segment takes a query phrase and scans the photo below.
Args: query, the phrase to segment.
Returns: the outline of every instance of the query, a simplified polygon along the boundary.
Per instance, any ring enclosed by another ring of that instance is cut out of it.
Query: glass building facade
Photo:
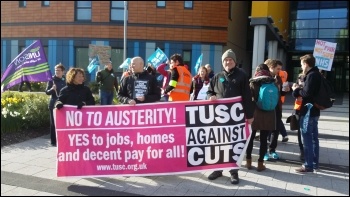
[[[348,27],[349,17],[348,11],[349,9],[349,5],[347,1],[294,1],[290,3],[290,29],[289,38],[288,61],[290,73],[293,73],[293,80],[296,81],[297,76],[301,70],[299,57],[308,53],[313,53],[316,39],[337,43],[337,46],[331,72],[327,72],[327,77],[334,85],[336,91],[341,92],[349,92],[349,43]]]

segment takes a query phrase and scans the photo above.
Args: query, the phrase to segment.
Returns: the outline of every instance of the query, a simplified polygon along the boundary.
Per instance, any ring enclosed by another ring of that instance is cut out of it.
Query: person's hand
[[[136,105],[136,101],[134,99],[130,99],[128,103],[130,104],[128,105]]]
[[[169,93],[165,93],[165,89],[162,89],[161,92],[161,94],[165,95]]]
[[[214,101],[212,100],[217,100],[217,98],[214,94],[214,96],[210,96],[209,99],[209,100]]]
[[[245,120],[249,123],[247,124],[252,124],[252,123],[254,120],[254,118],[249,119]]]
[[[299,88],[299,85],[297,83],[293,83],[292,89],[293,91],[298,88]]]
[[[85,104],[85,102],[82,102],[77,105],[77,109],[82,109],[82,108]]]
[[[55,107],[59,110],[59,109],[63,108],[63,103],[57,103]]]
[[[101,80],[102,76],[101,72],[98,72],[97,75],[97,79]]]
[[[146,99],[145,98],[144,96],[139,96],[141,97],[136,97],[136,99],[142,102]]]
[[[289,92],[290,91],[290,87],[288,86],[287,85],[284,89],[285,91],[283,92]]]

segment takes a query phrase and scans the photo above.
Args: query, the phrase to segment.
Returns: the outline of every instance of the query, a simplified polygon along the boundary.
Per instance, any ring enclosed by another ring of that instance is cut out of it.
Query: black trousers
[[[263,130],[261,130],[260,133],[260,144],[259,153],[259,157],[258,161],[263,162],[264,155],[266,154],[267,150],[267,138],[269,134],[269,131]],[[253,145],[254,139],[256,135],[257,130],[252,130],[252,132],[249,143],[248,144],[246,152],[246,159],[250,159],[252,158],[251,155],[253,149],[254,143]]]
[[[51,143],[52,145],[56,145],[56,135],[55,126],[53,113],[53,109],[50,109],[50,133]]]

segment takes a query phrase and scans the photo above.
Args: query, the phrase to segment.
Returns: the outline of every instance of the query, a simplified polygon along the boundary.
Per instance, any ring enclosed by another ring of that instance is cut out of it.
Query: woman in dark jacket
[[[251,155],[253,147],[253,142],[257,131],[260,130],[260,144],[258,164],[257,171],[262,171],[266,169],[263,158],[267,151],[267,139],[269,132],[276,129],[276,119],[275,110],[269,111],[264,111],[257,107],[255,107],[254,116],[254,121],[251,126],[252,126],[252,131],[249,143],[247,148],[246,155],[246,163],[247,161],[246,167],[251,170],[252,159]],[[250,87],[253,101],[256,105],[258,98],[260,87],[263,83],[275,83],[275,79],[271,75],[268,66],[265,64],[260,64],[256,69],[254,76],[250,81]]]
[[[60,94],[56,103],[56,108],[58,109],[62,108],[64,104],[71,105],[76,105],[77,109],[81,109],[83,105],[95,105],[95,101],[91,91],[90,88],[84,85],[85,75],[84,70],[80,68],[71,68],[67,73],[66,78],[67,82],[67,86],[61,89]]]
[[[53,113],[54,105],[62,88],[66,85],[66,81],[64,77],[64,73],[65,67],[60,63],[55,66],[55,74],[52,78],[52,80],[47,83],[46,89],[45,93],[48,95],[52,95],[50,97],[49,103],[50,117],[50,128],[51,144],[52,146],[56,146],[56,135],[54,119]]]

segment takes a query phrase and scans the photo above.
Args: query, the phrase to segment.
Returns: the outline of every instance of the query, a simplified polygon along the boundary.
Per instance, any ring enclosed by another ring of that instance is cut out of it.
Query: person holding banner
[[[66,81],[64,76],[64,72],[65,68],[63,64],[60,63],[55,66],[55,74],[52,78],[52,80],[48,82],[46,88],[45,92],[47,95],[51,95],[50,98],[49,105],[48,107],[50,111],[50,132],[51,144],[52,146],[56,146],[56,135],[54,118],[53,113],[54,105],[62,88],[66,85]]]
[[[169,101],[188,101],[190,98],[191,81],[192,77],[190,72],[189,71],[184,65],[184,63],[181,55],[179,54],[173,54],[170,59],[170,63],[171,77],[168,85],[164,91],[163,89],[163,94],[169,94]]]
[[[114,96],[114,88],[118,93],[118,82],[117,78],[114,74],[114,72],[111,61],[110,61],[105,65],[105,69],[103,70],[98,71],[96,75],[96,82],[100,84],[99,88],[100,104],[103,105],[112,105]]]
[[[249,86],[249,78],[247,74],[240,68],[236,67],[236,56],[232,49],[228,49],[222,56],[223,71],[218,73],[214,76],[210,82],[207,94],[208,98],[213,101],[217,99],[234,97],[241,96],[242,100],[243,109],[247,123],[251,125],[254,120],[254,104],[252,100],[252,97]],[[230,181],[233,184],[238,184],[239,182],[238,169],[233,169],[229,171],[231,172]],[[208,177],[209,180],[213,180],[218,178],[222,176],[222,170],[212,172]]]
[[[144,68],[144,60],[140,57],[134,57],[131,61],[131,67],[132,75],[126,77],[121,81],[121,85],[117,97],[120,103],[125,104],[134,105],[140,103],[147,103],[156,102],[160,100],[160,89],[157,83],[156,77],[154,75],[150,75]]]
[[[55,106],[58,110],[62,108],[64,104],[71,105],[76,105],[77,109],[81,109],[84,105],[95,105],[95,100],[91,91],[89,87],[84,85],[85,77],[85,73],[83,69],[79,68],[75,68],[73,67],[67,72],[66,77],[66,81],[67,85],[61,89],[60,93],[56,102]]]
[[[209,80],[208,73],[206,67],[202,66],[198,68],[198,74],[194,77],[193,78],[191,88],[191,94],[193,94],[193,100],[205,100],[207,95],[208,85],[209,87]]]

